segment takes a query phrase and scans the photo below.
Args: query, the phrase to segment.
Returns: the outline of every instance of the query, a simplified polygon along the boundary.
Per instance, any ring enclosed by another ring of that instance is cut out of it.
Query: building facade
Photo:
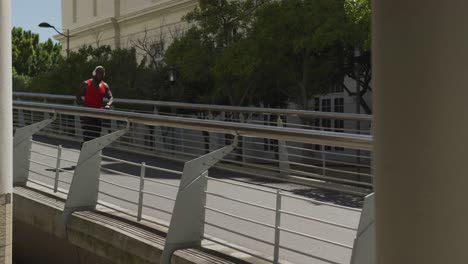
[[[99,46],[108,45],[113,48],[128,48],[134,46],[139,41],[146,40],[147,43],[154,43],[162,36],[168,43],[175,36],[188,27],[187,24],[181,21],[182,16],[194,9],[198,1],[194,0],[79,0],[62,0],[62,27],[66,35],[67,31],[71,36],[69,39],[70,50],[75,50],[85,45]],[[65,47],[63,51],[65,55],[67,44],[67,38],[59,35],[54,37]]]

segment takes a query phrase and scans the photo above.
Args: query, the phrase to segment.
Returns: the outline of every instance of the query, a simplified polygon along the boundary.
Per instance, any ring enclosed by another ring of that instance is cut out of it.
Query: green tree
[[[368,92],[372,91],[371,84],[370,86],[372,76],[371,61],[371,7],[370,0],[345,0],[345,10],[350,32],[345,50],[344,61],[342,70],[344,75],[355,80],[357,79],[360,85],[360,90],[357,96],[363,97]],[[372,110],[365,100],[360,99],[361,106],[367,114],[372,114]],[[350,96],[356,96],[356,92],[351,92],[349,88],[342,82],[342,86]],[[361,56],[355,57],[354,52],[355,48],[361,51]]]
[[[342,0],[317,0],[313,1],[293,0],[286,1],[273,1],[266,5],[259,11],[251,33],[257,46],[255,54],[261,58],[261,69],[266,69],[275,82],[280,83],[286,87],[289,94],[293,96],[302,108],[308,109],[308,99],[315,95],[327,92],[337,81],[342,79],[338,70],[342,61],[343,50],[348,33],[348,28]]]
[[[32,77],[49,70],[54,65],[58,63],[61,59],[60,51],[62,45],[55,43],[50,39],[45,42],[39,42],[39,35],[30,31],[25,31],[19,27],[14,27],[12,30],[12,53],[13,65],[18,75],[24,75]]]
[[[180,73],[186,85],[193,87],[200,83],[212,85],[208,91],[212,102],[236,105],[262,104],[272,106],[282,106],[289,100],[295,100],[304,108],[308,107],[307,102],[312,96],[329,91],[330,87],[341,85],[345,74],[346,47],[350,45],[350,25],[343,0],[326,0],[306,1],[302,0],[264,1],[222,0],[218,1],[200,0],[200,6],[183,18],[194,25],[189,31],[170,46],[166,55],[166,63],[174,65]]]
[[[252,98],[254,84],[253,79],[256,64],[255,60],[250,60],[248,40],[249,31],[256,11],[265,1],[244,0],[220,1],[201,0],[198,7],[183,18],[187,22],[192,23],[192,27],[181,37],[175,40],[165,53],[165,62],[169,65],[174,66],[179,73],[181,80],[177,86],[183,85],[185,93],[196,95],[196,97],[186,98],[190,101],[199,101],[211,103],[224,103],[234,105],[242,105],[250,103],[248,98]]]
[[[178,91],[172,91],[172,94],[167,94],[160,96],[171,100],[178,100],[188,102],[213,102],[210,96],[212,94],[214,85],[212,69],[215,56],[213,43],[209,41],[205,41],[200,30],[192,26],[181,38],[176,38],[166,51],[164,60],[169,67],[174,67],[177,71],[177,80],[172,89]]]
[[[92,77],[90,72],[98,65],[103,65],[106,69],[106,75],[105,79],[109,84],[111,89],[116,97],[127,98],[157,99],[153,96],[159,93],[155,90],[163,89],[161,83],[159,83],[161,73],[156,75],[154,70],[144,66],[145,62],[137,62],[136,49],[116,49],[112,50],[109,46],[102,46],[95,48],[88,46],[84,46],[79,49],[71,52],[68,58],[61,61],[50,70],[39,75],[33,78],[30,87],[30,91],[38,92],[62,94],[74,94],[76,90],[82,82]]]

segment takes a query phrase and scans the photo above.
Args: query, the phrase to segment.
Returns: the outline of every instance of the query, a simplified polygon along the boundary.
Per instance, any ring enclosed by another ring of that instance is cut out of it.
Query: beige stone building
[[[166,41],[166,48],[173,38],[187,28],[187,24],[181,21],[182,16],[194,9],[198,2],[197,0],[62,0],[62,25],[65,35],[68,29],[71,36],[69,39],[70,50],[75,50],[84,45],[90,45],[95,46],[108,45],[114,48],[128,48],[136,45],[144,40],[149,48],[158,48],[154,47],[162,37]],[[62,43],[64,55],[66,52],[67,42],[67,38],[57,34],[55,38]],[[144,53],[140,49],[140,56]]]

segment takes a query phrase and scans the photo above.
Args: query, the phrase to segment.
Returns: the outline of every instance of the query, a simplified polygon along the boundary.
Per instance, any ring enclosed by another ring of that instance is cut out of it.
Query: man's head
[[[97,66],[93,71],[92,73],[93,77],[96,81],[100,82],[104,79],[105,73],[105,68],[102,66]]]

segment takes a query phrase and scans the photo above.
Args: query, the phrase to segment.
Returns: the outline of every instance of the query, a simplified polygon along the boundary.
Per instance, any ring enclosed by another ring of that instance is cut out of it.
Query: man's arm
[[[105,106],[106,109],[110,108],[113,103],[113,96],[111,91],[107,83],[105,83],[106,91],[106,96],[108,100],[107,104]]]
[[[82,97],[85,95],[87,88],[87,83],[85,82],[84,81],[78,89],[77,88],[76,97],[76,103],[79,105],[84,105],[84,101]]]

